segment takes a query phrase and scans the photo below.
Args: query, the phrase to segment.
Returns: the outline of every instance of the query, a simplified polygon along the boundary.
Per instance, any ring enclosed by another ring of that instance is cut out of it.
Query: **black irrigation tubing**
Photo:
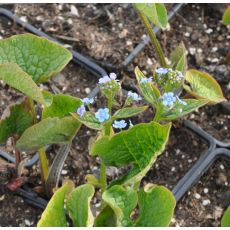
[[[184,123],[185,127],[189,129],[200,137],[207,142],[208,142],[209,146],[208,150],[207,150],[201,154],[201,156],[189,171],[182,178],[177,184],[172,191],[175,197],[177,202],[181,199],[186,192],[192,187],[209,168],[215,161],[216,159],[223,158],[230,160],[230,150],[226,148],[230,148],[230,142],[226,143],[220,141],[216,139],[199,127],[197,126],[193,123],[189,121],[185,121]]]

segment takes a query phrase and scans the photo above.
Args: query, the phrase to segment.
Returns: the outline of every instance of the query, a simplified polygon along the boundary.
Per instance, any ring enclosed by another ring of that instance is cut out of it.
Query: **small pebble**
[[[91,91],[90,88],[85,88],[85,91],[88,95]]]
[[[175,167],[172,167],[171,170],[173,173],[175,171]]]
[[[194,196],[196,199],[200,199],[201,197],[201,195],[197,193],[195,193]]]
[[[184,35],[186,36],[184,37],[190,37],[190,33],[188,32],[187,31]]]
[[[68,171],[63,169],[61,172],[62,175],[67,175]]]
[[[209,188],[204,188],[204,193],[207,194],[209,190],[207,189]]]
[[[224,170],[225,169],[223,165],[221,163],[220,168],[220,169]]]
[[[214,30],[210,28],[205,31],[207,34],[211,34],[213,31]]]
[[[205,199],[207,200],[203,200],[202,204],[205,206],[209,205],[211,202],[209,199]]]

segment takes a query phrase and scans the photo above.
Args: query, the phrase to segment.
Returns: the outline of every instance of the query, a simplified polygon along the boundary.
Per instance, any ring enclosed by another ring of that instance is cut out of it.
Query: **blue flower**
[[[159,74],[163,74],[163,75],[168,73],[168,69],[166,68],[158,68],[157,70],[156,68],[156,73]]]
[[[88,97],[81,99],[81,100],[85,105],[89,104],[93,104],[94,103],[94,99],[92,98],[86,98]]]
[[[125,128],[127,126],[127,122],[126,124],[125,120],[116,121],[115,119],[113,126],[114,128],[119,129]]]
[[[99,109],[98,110],[95,114],[95,117],[100,121],[98,122],[103,122],[109,119],[110,115],[109,114],[109,109],[107,108],[101,109],[103,108]]]
[[[171,106],[169,107],[173,106],[173,105],[176,100],[176,98],[172,92],[167,92],[169,93],[164,93],[162,97],[163,101],[163,105],[167,106]]]
[[[134,101],[138,101],[142,99],[138,94],[131,91],[128,92],[128,97],[132,99]]]
[[[111,80],[115,80],[117,77],[118,76],[114,73],[110,73],[109,77],[110,77]]]
[[[180,104],[185,105],[187,105],[187,103],[179,98],[177,95],[176,98]]]
[[[99,79],[98,85],[99,84],[105,84],[111,81],[111,78],[110,80],[109,75],[108,77],[107,75],[103,77]]]
[[[81,117],[83,116],[86,111],[85,107],[83,106],[85,105],[81,105],[77,110],[77,114]]]
[[[150,83],[154,80],[153,79],[152,77],[147,78],[145,77],[141,79],[140,82],[141,83]]]

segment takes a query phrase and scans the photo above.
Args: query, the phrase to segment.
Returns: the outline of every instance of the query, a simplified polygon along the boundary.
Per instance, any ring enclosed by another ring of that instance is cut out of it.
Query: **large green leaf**
[[[190,113],[195,110],[203,106],[208,103],[208,100],[204,99],[197,100],[195,99],[183,99],[184,102],[186,102],[186,105],[184,105],[178,102],[172,107],[174,108],[169,108],[165,106],[162,109],[162,111],[160,115],[160,120],[165,120],[170,121],[178,118]]]
[[[81,106],[82,104],[81,100],[78,98],[73,97],[68,95],[60,94],[53,96],[53,100],[52,104],[48,107],[46,107],[43,109],[42,116],[43,119],[50,117],[57,117],[62,118],[65,116],[70,115],[71,112],[75,112],[77,107]]]
[[[117,221],[116,225],[119,227],[120,226],[128,227],[126,226],[132,226],[132,222],[130,218],[131,213],[133,209],[137,206],[138,198],[137,192],[131,189],[125,189],[121,186],[120,185],[117,185],[113,186],[104,192],[102,196],[103,200],[112,208],[116,216]]]
[[[149,184],[142,188],[141,190],[138,194],[138,201],[139,211],[140,213],[138,218],[135,224],[135,226],[140,227],[165,227],[169,225],[176,205],[176,201],[171,191],[170,191],[166,188],[162,186],[150,185]]]
[[[148,103],[149,102],[151,104],[156,104],[156,103],[158,99],[161,95],[159,91],[156,86],[152,83],[140,83],[140,82],[142,78],[146,78],[144,74],[142,73],[138,67],[137,68],[136,66],[135,71],[136,78],[139,83],[139,88],[142,94]]]
[[[40,227],[67,227],[67,223],[64,206],[64,201],[67,194],[72,190],[74,186],[72,182],[68,181],[68,182],[64,184],[61,188],[56,191],[49,202],[45,210],[42,214],[41,218],[38,223],[37,226]]]
[[[187,67],[186,51],[183,41],[172,53],[170,57],[171,62],[172,62],[171,66],[173,70],[177,70],[182,72],[183,73],[185,72]]]
[[[199,99],[206,99],[210,101],[208,102],[215,104],[226,100],[223,95],[221,88],[215,79],[207,73],[198,71],[193,69],[192,69],[186,72],[186,80],[190,85],[191,86],[185,85],[184,86],[185,90],[189,93],[195,97]]]
[[[133,226],[138,227],[161,227],[168,226],[173,215],[173,213],[176,203],[175,199],[172,193],[166,188],[162,186],[148,184],[138,192],[130,188],[126,188],[126,189],[119,185],[113,186],[104,192],[102,196],[103,200],[111,207],[116,217],[116,225],[118,226],[129,227]],[[132,214],[137,205],[139,209],[138,212],[139,214],[137,220],[132,220]],[[112,214],[110,210],[110,217]]]
[[[225,211],[224,215],[221,220],[221,227],[230,227],[230,205],[226,211]]]
[[[7,109],[7,113],[8,113],[6,117],[0,121],[0,144],[5,142],[9,137],[15,136],[19,137],[25,130],[33,124],[33,119],[32,114],[29,108],[27,101],[24,101],[20,104],[13,105],[8,108]]]
[[[75,113],[71,113],[72,116],[77,120],[82,123],[86,126],[92,129],[99,130],[100,130],[104,127],[102,125],[95,116],[95,115],[90,112],[85,112],[83,116],[81,117]]]
[[[66,207],[73,222],[75,227],[92,227],[94,222],[94,218],[91,212],[90,207],[90,202],[93,196],[95,191],[93,186],[89,184],[85,184],[80,186],[71,192],[66,202]]]
[[[49,118],[45,119],[29,128],[23,133],[21,137],[17,142],[16,147],[22,150],[33,150],[38,149],[48,144],[52,144],[56,143],[63,144],[67,144],[71,142],[76,133],[80,127],[80,123],[73,118],[71,117],[65,117],[60,119],[58,118]]]
[[[147,106],[143,106],[141,107],[129,107],[118,110],[117,110],[113,116],[114,119],[125,118],[131,117],[143,112],[148,108]]]
[[[110,206],[107,205],[97,216],[95,219],[94,226],[97,227],[116,227],[116,218],[115,214],[113,210]]]
[[[158,155],[163,151],[168,139],[169,132],[171,127],[171,122],[165,125],[161,125],[155,122],[153,122],[146,124],[139,124],[134,126],[128,130],[116,134],[111,137],[103,137],[94,144],[91,149],[91,154],[100,156],[105,164],[105,165],[119,167],[129,165],[131,164],[133,166],[130,172],[128,172],[125,176],[115,183],[134,183],[141,180],[145,175],[152,165]]]
[[[167,11],[164,5],[165,4],[159,3],[135,3],[134,5],[136,8],[138,10],[144,14],[148,19],[160,28],[165,29],[167,25]]]
[[[45,99],[40,89],[27,73],[22,70],[17,64],[13,63],[7,63],[3,64],[0,64],[0,80],[2,80],[7,84],[23,93],[32,99],[42,104],[47,105],[49,104]],[[0,52],[1,54],[1,50],[0,48]],[[1,56],[0,54],[0,58],[1,60]],[[0,42],[1,44],[1,39]]]
[[[223,15],[222,20],[225,25],[230,25],[230,6],[228,6],[228,7],[225,11]]]
[[[41,38],[31,34],[22,34],[20,35],[16,35],[6,39],[0,40],[0,64],[8,62],[12,62],[16,63],[29,75],[30,75],[35,82],[42,82],[48,79],[62,70],[72,57],[71,53],[65,48],[48,40],[45,38]]]

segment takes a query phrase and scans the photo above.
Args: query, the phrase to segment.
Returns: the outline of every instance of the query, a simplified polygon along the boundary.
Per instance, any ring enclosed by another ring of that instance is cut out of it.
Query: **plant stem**
[[[101,161],[100,172],[100,179],[102,194],[106,189],[107,185],[106,172],[106,167],[104,163],[102,162]]]
[[[157,108],[156,106],[156,110],[155,115],[153,119],[153,121],[158,122],[160,121],[160,108]]]
[[[42,174],[42,178],[45,183],[46,181],[47,180],[49,171],[48,162],[46,155],[45,148],[43,147],[39,149],[39,155],[41,170]]]
[[[47,182],[46,181],[48,177],[49,170],[48,161],[44,147],[43,147],[39,149],[39,157],[41,170],[43,182]],[[37,122],[35,108],[34,103],[32,99],[28,97],[30,107],[32,114],[33,120],[33,124],[36,124]]]
[[[155,48],[160,61],[162,67],[167,68],[167,64],[166,63],[164,54],[160,44],[156,37],[156,36],[147,17],[141,12],[139,12],[139,15],[148,32],[150,38],[152,43],[153,44]]]

